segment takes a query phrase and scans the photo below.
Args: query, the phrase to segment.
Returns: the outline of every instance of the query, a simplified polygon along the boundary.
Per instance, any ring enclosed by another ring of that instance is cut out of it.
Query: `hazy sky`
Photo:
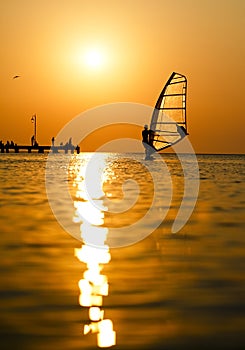
[[[38,140],[40,144],[50,144],[51,137],[56,135],[63,126],[79,113],[99,105],[115,102],[132,102],[154,106],[160,92],[169,75],[174,71],[184,74],[188,77],[188,117],[190,140],[197,153],[245,153],[244,130],[245,107],[244,98],[245,75],[244,71],[245,57],[245,0],[119,0],[9,0],[0,2],[1,63],[0,68],[1,83],[0,90],[1,103],[0,108],[1,122],[0,139],[29,144],[33,129],[33,125],[30,120],[33,114],[37,113],[38,129]],[[20,78],[12,79],[19,74]]]

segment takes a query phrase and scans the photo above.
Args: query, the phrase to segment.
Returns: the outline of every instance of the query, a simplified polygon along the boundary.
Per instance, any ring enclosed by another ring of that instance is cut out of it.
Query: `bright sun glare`
[[[92,68],[97,68],[101,66],[104,62],[104,58],[102,52],[96,49],[91,49],[86,52],[84,56],[84,60],[86,65]]]

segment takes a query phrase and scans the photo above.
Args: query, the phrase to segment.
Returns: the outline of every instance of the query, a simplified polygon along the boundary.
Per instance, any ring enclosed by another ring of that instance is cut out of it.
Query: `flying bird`
[[[12,78],[15,79],[21,77],[18,75],[16,75]]]

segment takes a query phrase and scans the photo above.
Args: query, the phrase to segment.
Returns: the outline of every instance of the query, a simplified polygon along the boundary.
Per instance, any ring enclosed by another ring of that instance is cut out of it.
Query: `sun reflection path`
[[[87,270],[84,272],[83,277],[78,283],[79,289],[80,289],[79,304],[83,307],[89,307],[89,317],[90,323],[84,325],[84,334],[93,333],[97,333],[97,345],[100,347],[110,347],[116,344],[116,334],[113,328],[113,322],[109,319],[104,319],[104,310],[101,309],[103,302],[103,297],[108,295],[109,289],[108,279],[106,275],[101,274],[102,268],[103,270],[102,264],[106,264],[110,262],[111,256],[108,248],[97,248],[85,244],[80,248],[75,248],[75,255],[79,260],[87,265]]]
[[[104,310],[102,309],[103,297],[108,296],[109,292],[109,287],[107,275],[102,274],[103,265],[109,263],[111,259],[109,248],[105,243],[108,232],[108,228],[102,226],[104,223],[104,212],[107,208],[103,206],[103,201],[100,199],[104,194],[101,184],[102,169],[104,168],[104,164],[97,163],[97,169],[94,169],[93,177],[93,192],[88,195],[85,184],[85,167],[81,166],[77,175],[75,178],[74,183],[77,189],[76,194],[76,199],[74,202],[75,211],[74,222],[80,223],[81,236],[84,243],[80,248],[75,248],[75,256],[82,262],[86,264],[87,268],[83,274],[83,278],[78,283],[80,291],[79,301],[80,306],[88,308],[88,313],[89,323],[84,325],[84,334],[93,333],[97,333],[97,343],[98,347],[105,348],[116,345],[116,333],[113,329],[113,324],[111,320],[104,318]],[[91,204],[90,197],[91,196],[95,205]],[[94,176],[99,176],[96,182]],[[91,242],[96,242],[96,245],[92,245]]]

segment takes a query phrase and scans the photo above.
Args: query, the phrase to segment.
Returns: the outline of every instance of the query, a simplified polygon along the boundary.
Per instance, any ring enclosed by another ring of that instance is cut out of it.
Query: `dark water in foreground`
[[[194,212],[185,226],[176,234],[171,234],[171,226],[183,194],[179,163],[173,155],[164,155],[165,161],[171,171],[174,193],[171,207],[164,222],[151,234],[141,241],[127,247],[110,249],[111,259],[103,268],[103,274],[107,276],[109,284],[109,295],[103,298],[103,309],[106,317],[112,321],[116,336],[115,349],[201,349],[245,349],[245,231],[244,216],[245,194],[245,155],[197,155],[200,171],[200,191]],[[89,322],[88,308],[80,306],[78,300],[79,292],[78,283],[87,267],[74,256],[74,248],[81,248],[81,242],[67,234],[54,217],[47,200],[44,177],[47,155],[33,154],[1,154],[0,159],[0,191],[1,195],[0,226],[1,237],[0,244],[1,263],[0,268],[0,349],[32,350],[51,349],[68,350],[97,348],[96,334],[83,335],[83,326]],[[106,193],[118,198],[122,195],[115,185],[121,177],[131,173],[135,166],[125,156],[118,158],[112,172],[107,174]],[[123,221],[136,220],[151,201],[149,179],[141,173],[136,179],[143,191],[143,198]],[[110,218],[105,219],[104,226],[109,226]],[[80,162],[87,156],[80,153]],[[154,171],[158,172],[156,161]],[[60,165],[62,155],[58,155]],[[137,155],[141,161],[143,155]],[[140,174],[136,168],[135,175]]]

